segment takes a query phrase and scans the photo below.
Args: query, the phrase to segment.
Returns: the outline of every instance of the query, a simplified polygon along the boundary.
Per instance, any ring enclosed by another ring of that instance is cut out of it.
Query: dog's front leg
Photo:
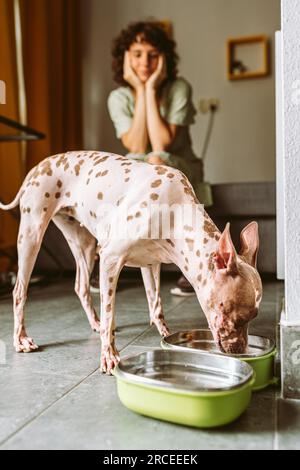
[[[115,346],[115,298],[116,288],[120,272],[123,266],[123,261],[107,255],[105,253],[101,253],[100,260],[100,270],[101,314],[100,326],[101,346],[101,361],[100,370],[104,373],[110,374],[114,368],[118,363],[120,359],[118,352]]]

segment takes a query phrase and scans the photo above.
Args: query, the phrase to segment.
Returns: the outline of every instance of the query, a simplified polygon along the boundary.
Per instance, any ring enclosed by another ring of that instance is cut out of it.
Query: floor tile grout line
[[[79,386],[83,383],[90,377],[96,373],[100,369],[97,367],[79,382],[65,392],[62,396],[55,400],[47,406],[36,415],[26,422],[22,426],[12,433],[2,441],[0,441],[0,448],[24,429],[45,413],[47,411],[63,399],[72,392]],[[153,327],[153,325],[150,325],[138,335],[131,341],[121,348],[120,351],[121,352],[130,345],[136,340]]]
[[[152,330],[150,329],[154,327],[154,325],[151,325],[149,326],[139,334],[132,340],[120,349],[120,353],[121,352],[126,348],[131,345],[139,338],[145,334],[146,332]],[[164,312],[168,313],[175,309],[185,301],[188,299],[184,298],[183,298],[181,302],[180,302],[175,306],[174,306],[170,309]]]
[[[132,343],[138,339],[153,328],[153,325],[150,325],[133,339],[128,342],[130,343],[128,343],[120,349],[120,353],[121,352],[129,346],[133,344]]]
[[[20,432],[32,423],[41,416],[52,407],[62,400],[63,399],[72,392],[79,386],[83,383],[96,372],[100,369],[99,368],[98,366],[96,369],[91,372],[85,377],[69,389],[64,393],[59,398],[55,400],[34,416],[25,423],[22,426],[12,433],[2,441],[0,441],[0,448],[19,433]]]
[[[279,450],[279,437],[278,422],[279,424],[278,415],[278,393],[276,390],[275,395],[275,404],[274,423],[274,435],[273,450]]]
[[[44,408],[36,415],[26,422],[19,428],[4,439],[4,440],[0,441],[0,448],[25,428],[28,426],[42,415],[48,410],[56,404],[63,399],[70,393],[83,383],[99,369],[99,366],[95,369],[80,381],[78,382],[64,393],[64,394]],[[153,325],[150,325],[132,340],[120,349],[120,352],[130,346],[130,345],[153,327]],[[187,299],[182,299],[177,305],[165,311],[167,312],[171,311],[183,303]]]

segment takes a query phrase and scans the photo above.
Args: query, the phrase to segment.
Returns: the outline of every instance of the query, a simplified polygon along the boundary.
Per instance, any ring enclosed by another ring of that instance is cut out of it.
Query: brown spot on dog
[[[220,240],[220,235],[216,234],[215,236],[215,240],[218,241]]]
[[[93,170],[90,170],[88,173],[89,177],[93,172]]]
[[[31,211],[31,209],[29,207],[26,209],[27,213],[30,213]]]
[[[158,199],[159,197],[159,195],[155,193],[152,193],[150,196],[150,198],[154,201]]]
[[[208,243],[208,239],[206,238],[204,238],[203,241],[204,244]]]
[[[80,165],[77,164],[77,166],[76,164],[74,168],[76,176],[79,176],[81,166],[80,168]]]
[[[97,159],[97,164],[104,162],[110,157],[108,156],[104,156],[102,157],[99,158],[101,159]]]
[[[200,252],[198,249],[196,252],[196,256],[199,257],[200,257]]]
[[[166,167],[160,166],[155,166],[155,169],[158,175],[163,175],[169,170],[165,168]]]
[[[45,212],[47,212],[47,207],[44,207],[43,210]]]
[[[109,277],[109,281],[111,284],[114,280],[114,278],[113,277]]]
[[[202,280],[202,275],[201,274],[197,276],[197,279],[201,284]]]
[[[68,161],[65,154],[61,154],[59,159],[56,164],[57,168],[58,167],[61,165],[65,165],[69,162]]]
[[[103,199],[103,193],[101,192],[99,192],[97,196],[98,199],[101,200]]]
[[[186,238],[185,237],[185,242],[187,243],[189,250],[189,251],[193,251],[194,243],[194,239]]]
[[[126,182],[129,182],[130,178],[128,177],[127,179],[126,177],[124,181]]]
[[[55,195],[56,200],[57,199],[61,197],[61,193],[59,192],[58,191]]]
[[[157,181],[152,182],[151,187],[154,188],[155,188],[161,185],[162,181],[160,178],[159,180],[155,180]]]
[[[69,167],[69,163],[66,163],[64,167],[64,171],[66,172]]]
[[[112,308],[111,305],[112,304],[108,304],[106,307],[106,312],[110,312]]]
[[[127,221],[131,220],[134,218],[132,217],[134,216],[130,215],[128,216],[127,217]]]
[[[146,208],[148,204],[147,203],[146,201],[145,201],[141,203],[140,207],[145,208]]]
[[[131,172],[131,169],[127,169],[129,168],[125,169],[125,174],[127,174]]]
[[[98,172],[96,175],[96,177],[100,177],[98,176],[102,177],[106,175],[107,175],[108,171],[109,170],[106,170],[102,172]]]
[[[174,178],[175,175],[172,173],[168,173],[166,176],[171,179]]]
[[[84,162],[84,160],[80,160],[79,163],[80,166],[82,166]]]
[[[124,196],[120,198],[117,202],[117,206],[119,206],[124,199]]]
[[[61,180],[58,180],[57,183],[58,188],[61,188],[62,187],[62,183]]]
[[[111,289],[109,289],[108,294],[110,296],[112,296],[113,292],[113,290]]]
[[[65,196],[69,198],[71,195],[70,191],[69,193],[68,191],[65,195],[67,195]]]
[[[183,186],[188,187],[189,187],[189,186],[188,182],[186,178],[183,178],[179,181],[181,182]]]
[[[137,212],[135,215],[136,218],[141,217],[142,213],[141,215],[141,212]]]
[[[185,261],[188,265],[189,263],[189,262],[188,258],[185,257]]]
[[[216,253],[214,252],[209,255],[208,266],[208,270],[210,271],[214,271],[215,269],[215,259]]]
[[[187,225],[183,225],[185,226],[183,227],[185,231],[193,232],[191,231],[193,231],[193,227]]]
[[[210,238],[214,238],[216,231],[217,230],[213,223],[209,220],[205,220],[204,223],[204,230],[208,235]]]
[[[132,162],[125,162],[120,165],[122,166],[128,166],[132,165]]]
[[[90,177],[86,182],[86,185],[89,185],[90,181]]]
[[[168,243],[173,247],[175,247],[175,244],[171,241],[173,240],[167,239],[166,240],[167,244]]]
[[[188,266],[184,266],[184,270],[188,271]]]
[[[207,281],[205,278],[202,283],[203,288],[207,283]]]
[[[47,191],[47,193],[45,193],[45,197],[48,198],[50,197],[50,195]]]
[[[47,174],[48,176],[52,176],[53,173],[51,167],[51,163],[49,159],[47,159],[41,163],[41,175]],[[34,178],[35,177],[38,175],[34,174]]]

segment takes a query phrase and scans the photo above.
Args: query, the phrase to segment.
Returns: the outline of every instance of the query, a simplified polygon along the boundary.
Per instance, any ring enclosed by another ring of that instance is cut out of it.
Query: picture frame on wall
[[[227,41],[227,76],[228,80],[236,80],[256,78],[265,77],[269,75],[269,38],[265,35],[257,35],[255,36],[240,37],[234,38],[229,38]]]

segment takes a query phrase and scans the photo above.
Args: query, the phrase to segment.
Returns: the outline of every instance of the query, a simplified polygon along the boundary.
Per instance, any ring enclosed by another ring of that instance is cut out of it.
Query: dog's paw
[[[22,352],[26,353],[34,351],[38,349],[38,347],[34,342],[32,338],[26,336],[22,336],[20,337],[14,338],[14,345],[16,352]]]
[[[165,337],[170,335],[170,331],[166,325],[165,324],[163,325],[162,326],[159,331],[161,336]]]
[[[92,330],[97,333],[100,333],[100,322],[99,320],[95,320],[91,325]]]
[[[112,375],[112,370],[116,367],[120,360],[118,353],[114,348],[110,347],[108,350],[104,351],[101,352],[101,357],[100,370],[102,373],[106,373],[108,375]]]
[[[156,320],[158,321],[153,321],[152,324],[155,324],[156,327],[160,335],[160,336],[165,337],[169,335],[170,334],[170,330],[169,329],[165,323],[166,322],[164,322],[160,320]]]

